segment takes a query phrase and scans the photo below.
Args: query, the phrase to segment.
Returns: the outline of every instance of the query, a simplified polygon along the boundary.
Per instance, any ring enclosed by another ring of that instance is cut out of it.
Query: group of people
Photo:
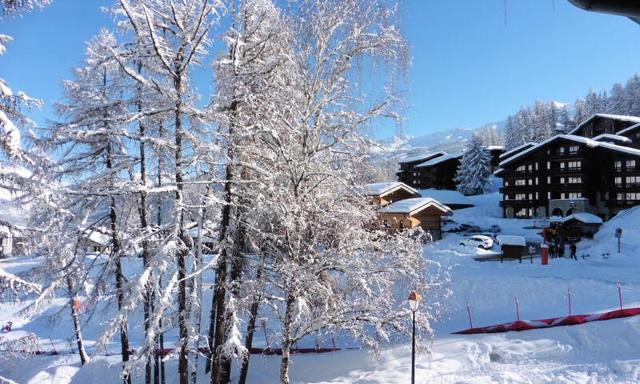
[[[564,257],[565,253],[565,245],[562,241],[558,243],[554,242],[549,244],[549,254],[551,258],[555,258]],[[577,260],[576,251],[577,249],[576,245],[573,241],[569,241],[570,258],[576,260]]]

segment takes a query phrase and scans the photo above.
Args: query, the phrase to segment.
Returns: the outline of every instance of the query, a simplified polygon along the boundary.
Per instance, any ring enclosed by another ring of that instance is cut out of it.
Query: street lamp
[[[416,325],[415,320],[416,314],[421,296],[417,291],[411,291],[408,298],[410,308],[412,312],[412,366],[411,383],[415,384],[415,343]]]

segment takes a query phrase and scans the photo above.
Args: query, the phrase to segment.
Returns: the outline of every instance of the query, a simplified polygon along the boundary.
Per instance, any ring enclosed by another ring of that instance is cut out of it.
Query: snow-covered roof
[[[505,171],[504,170],[503,168],[498,168],[493,174],[494,176],[498,176]]]
[[[439,164],[445,161],[447,161],[453,159],[461,158],[463,155],[462,151],[457,153],[448,153],[437,157],[422,163],[416,165],[417,168],[421,168],[428,167]]]
[[[429,152],[424,152],[417,155],[410,156],[402,158],[399,162],[399,164],[416,162],[422,160],[428,160],[438,156],[444,155],[446,153],[444,152],[435,152],[431,151]]]
[[[453,205],[463,205],[474,206],[473,202],[468,198],[458,191],[454,190],[438,189],[422,189],[418,191],[421,196],[434,199],[448,206]]]
[[[364,193],[368,196],[382,196],[396,191],[400,189],[404,189],[412,193],[417,195],[419,192],[404,183],[400,182],[384,182],[382,183],[373,183],[364,185]]]
[[[593,148],[598,147],[613,151],[627,154],[640,157],[640,150],[628,147],[618,145],[606,142],[596,141],[592,139],[581,136],[579,136],[568,134],[564,134],[560,135],[557,135],[550,138],[503,161],[498,164],[502,167],[534,151],[539,148],[544,146],[554,141],[562,139],[586,145]]]
[[[603,134],[597,135],[597,136],[593,138],[593,140],[598,141],[615,141],[625,143],[630,143],[633,141],[632,140],[624,136],[622,136],[618,134],[609,134],[605,133]]]
[[[380,210],[379,212],[384,213],[398,213],[411,214],[429,207],[433,206],[439,209],[445,213],[451,212],[450,208],[436,200],[432,198],[420,197],[422,198],[412,198],[408,199],[400,200],[388,205]]]
[[[584,212],[578,212],[580,213],[575,213],[567,216],[558,221],[562,222],[566,222],[574,219],[583,223],[588,224],[602,224],[603,222],[602,218],[599,217],[590,213]]]
[[[610,114],[596,113],[591,116],[587,119],[582,122],[568,134],[573,134],[582,128],[586,124],[595,118],[601,118],[610,119],[629,122],[634,123],[640,123],[640,117],[627,115],[620,115]]]
[[[617,135],[622,135],[634,130],[640,127],[640,123],[636,124],[635,124],[629,127],[624,129],[617,132]]]
[[[101,232],[96,230],[89,229],[84,232],[85,239],[86,238],[95,243],[100,245],[105,246],[109,245],[111,241],[111,238],[109,234]]]
[[[504,150],[504,146],[498,145],[491,145],[486,147],[486,149],[490,151],[497,150]]]
[[[513,154],[517,152],[525,149],[532,146],[536,145],[536,144],[532,142],[528,142],[503,153],[499,156],[501,160],[502,159],[505,159],[509,157]]]
[[[524,237],[523,236],[513,235],[499,235],[495,237],[500,245],[521,246],[526,246],[526,241]]]

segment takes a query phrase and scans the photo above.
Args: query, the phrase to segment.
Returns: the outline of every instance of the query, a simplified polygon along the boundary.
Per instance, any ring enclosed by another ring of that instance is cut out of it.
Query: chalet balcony
[[[550,154],[547,158],[552,161],[555,160],[569,160],[567,159],[574,160],[579,160],[584,159],[584,153],[582,152],[566,152],[564,153],[554,153]]]

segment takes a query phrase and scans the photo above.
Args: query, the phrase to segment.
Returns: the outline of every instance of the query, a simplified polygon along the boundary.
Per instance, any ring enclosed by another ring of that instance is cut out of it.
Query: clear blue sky
[[[506,0],[506,26],[504,0],[404,0],[403,26],[412,49],[412,63],[410,87],[407,93],[407,110],[403,128],[405,133],[412,135],[460,127],[476,127],[489,122],[503,119],[523,105],[530,105],[537,99],[571,102],[591,89],[597,90],[608,89],[615,82],[623,82],[633,74],[640,71],[640,25],[622,17],[585,12],[572,6],[565,0]],[[15,91],[20,89],[46,102],[45,110],[32,114],[38,123],[54,117],[50,108],[52,102],[60,99],[60,80],[70,77],[70,68],[80,63],[83,57],[84,43],[103,26],[111,27],[110,17],[100,12],[99,7],[113,4],[107,0],[54,0],[53,5],[20,18],[0,20],[0,32],[14,37],[15,41],[9,44],[7,53],[0,57],[0,74]],[[212,87],[204,75],[199,86],[205,93]],[[381,138],[394,133],[388,129],[376,135]]]

